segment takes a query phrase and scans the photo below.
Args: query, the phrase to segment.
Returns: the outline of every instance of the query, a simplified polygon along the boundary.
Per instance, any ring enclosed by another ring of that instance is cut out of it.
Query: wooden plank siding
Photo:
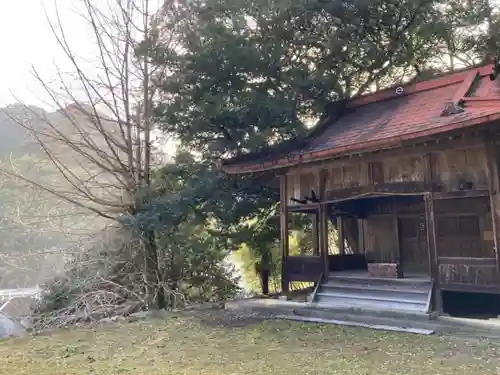
[[[467,147],[437,151],[430,153],[415,154],[394,156],[376,161],[338,161],[324,162],[315,166],[290,169],[287,174],[287,205],[300,205],[289,198],[303,199],[304,196],[310,195],[311,189],[319,192],[319,171],[325,172],[325,196],[342,198],[367,192],[378,192],[412,193],[410,187],[418,186],[417,193],[429,191],[432,183],[434,191],[444,193],[470,191],[488,192],[488,175],[485,168],[486,162],[486,154],[484,145],[476,145]],[[425,177],[429,172],[432,177],[431,182]],[[426,160],[426,155],[430,155],[431,163]],[[427,168],[432,168],[428,173]]]
[[[438,281],[442,289],[472,291],[493,291],[497,289],[499,284],[499,280],[496,269],[496,258],[446,257],[439,257],[438,261],[439,277]]]

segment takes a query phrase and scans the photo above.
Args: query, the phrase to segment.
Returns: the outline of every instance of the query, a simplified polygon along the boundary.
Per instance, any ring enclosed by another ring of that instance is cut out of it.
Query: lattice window
[[[479,217],[476,215],[465,215],[467,216],[443,217],[439,218],[437,222],[437,231],[439,237],[449,237],[476,238],[480,237],[481,230],[480,229]]]

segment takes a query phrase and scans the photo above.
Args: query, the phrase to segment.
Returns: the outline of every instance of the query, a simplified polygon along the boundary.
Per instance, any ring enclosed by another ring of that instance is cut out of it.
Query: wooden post
[[[312,216],[312,226],[313,246],[313,255],[315,256],[319,256],[320,254],[320,248],[319,227],[319,212],[315,212]]]
[[[396,242],[398,257],[397,261],[398,267],[397,266],[398,272],[398,278],[403,278],[404,276],[403,265],[404,261],[403,256],[403,252],[401,248],[401,240],[400,221],[398,215],[394,215],[394,226],[396,238]]]
[[[320,245],[320,251],[323,257],[324,274],[325,278],[328,274],[329,270],[328,245],[328,221],[327,208],[328,210],[327,204],[321,203],[319,210],[319,223]]]
[[[433,193],[431,192],[424,195],[426,219],[427,233],[427,243],[429,251],[429,255],[432,279],[434,279],[434,284],[435,288],[434,293],[434,309],[438,311],[442,311],[442,302],[439,279],[438,251],[436,233],[436,224],[434,202]]]
[[[286,267],[287,259],[289,251],[289,241],[288,218],[288,206],[287,208],[288,201],[287,196],[288,192],[287,187],[287,176],[283,174],[280,178],[280,243],[282,258],[281,283],[282,289],[282,293],[288,293],[289,289],[289,284],[287,276]]]
[[[424,199],[426,219],[426,232],[427,236],[428,256],[428,265],[430,274],[433,278],[437,277],[437,263],[435,260],[436,256],[434,255],[434,251],[433,238],[431,232],[431,227],[429,226],[430,220],[430,204],[432,204],[432,212],[434,208],[432,193],[430,196],[424,195]],[[424,154],[424,183],[431,185],[433,179],[432,160],[432,156],[430,153]],[[428,203],[429,198],[433,202]]]
[[[344,231],[343,218],[341,215],[337,215],[337,223],[338,243],[339,255],[345,255],[345,244]]]
[[[500,280],[500,262],[499,255],[500,233],[499,234],[500,226],[500,195],[499,197],[500,187],[496,146],[495,138],[492,137],[491,139],[487,139],[485,143],[486,161],[486,168],[488,180],[490,203],[490,208],[492,219],[492,224],[494,244],[494,248],[496,260],[497,276],[497,280]]]
[[[364,219],[359,219],[357,220],[358,226],[358,253],[361,254],[365,254],[365,249],[364,230]]]
[[[319,228],[319,251],[323,258],[324,273],[324,277],[327,277],[329,270],[328,245],[328,205],[324,203],[320,203],[319,208],[318,218],[319,220],[318,224]],[[321,202],[325,200],[326,180],[326,170],[320,170],[319,173],[319,185],[318,183],[319,197]]]

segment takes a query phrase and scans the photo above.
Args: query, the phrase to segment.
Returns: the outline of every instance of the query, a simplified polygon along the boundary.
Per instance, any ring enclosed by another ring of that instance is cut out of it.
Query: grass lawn
[[[111,374],[182,374],[191,375],[214,374],[282,374],[290,375],[313,374],[341,374],[345,375],[364,374],[402,375],[445,374],[500,374],[500,344],[474,340],[467,342],[457,339],[402,334],[368,330],[279,321],[230,320],[224,312],[204,313],[196,315],[175,315],[166,320],[156,320],[103,326],[95,329],[71,329],[48,335],[0,341],[0,374],[18,375],[27,374],[31,375],[88,374],[102,375]]]

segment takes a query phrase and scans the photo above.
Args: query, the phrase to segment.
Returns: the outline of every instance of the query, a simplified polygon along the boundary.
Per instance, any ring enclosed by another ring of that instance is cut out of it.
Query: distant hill
[[[0,172],[0,288],[15,287],[28,287],[41,283],[63,267],[66,257],[82,248],[82,241],[105,224],[79,208],[44,191],[21,179],[12,178]],[[49,185],[67,193],[71,187],[47,156],[37,140],[23,124],[28,124],[42,132],[46,130],[48,121],[66,134],[75,133],[74,127],[61,112],[48,112],[35,106],[11,105],[0,109],[0,155],[1,167],[32,180],[45,186]],[[65,145],[50,144],[51,149],[59,155],[66,166],[76,173],[87,171],[88,160],[81,159]],[[89,119],[85,115],[77,119],[85,126]]]

